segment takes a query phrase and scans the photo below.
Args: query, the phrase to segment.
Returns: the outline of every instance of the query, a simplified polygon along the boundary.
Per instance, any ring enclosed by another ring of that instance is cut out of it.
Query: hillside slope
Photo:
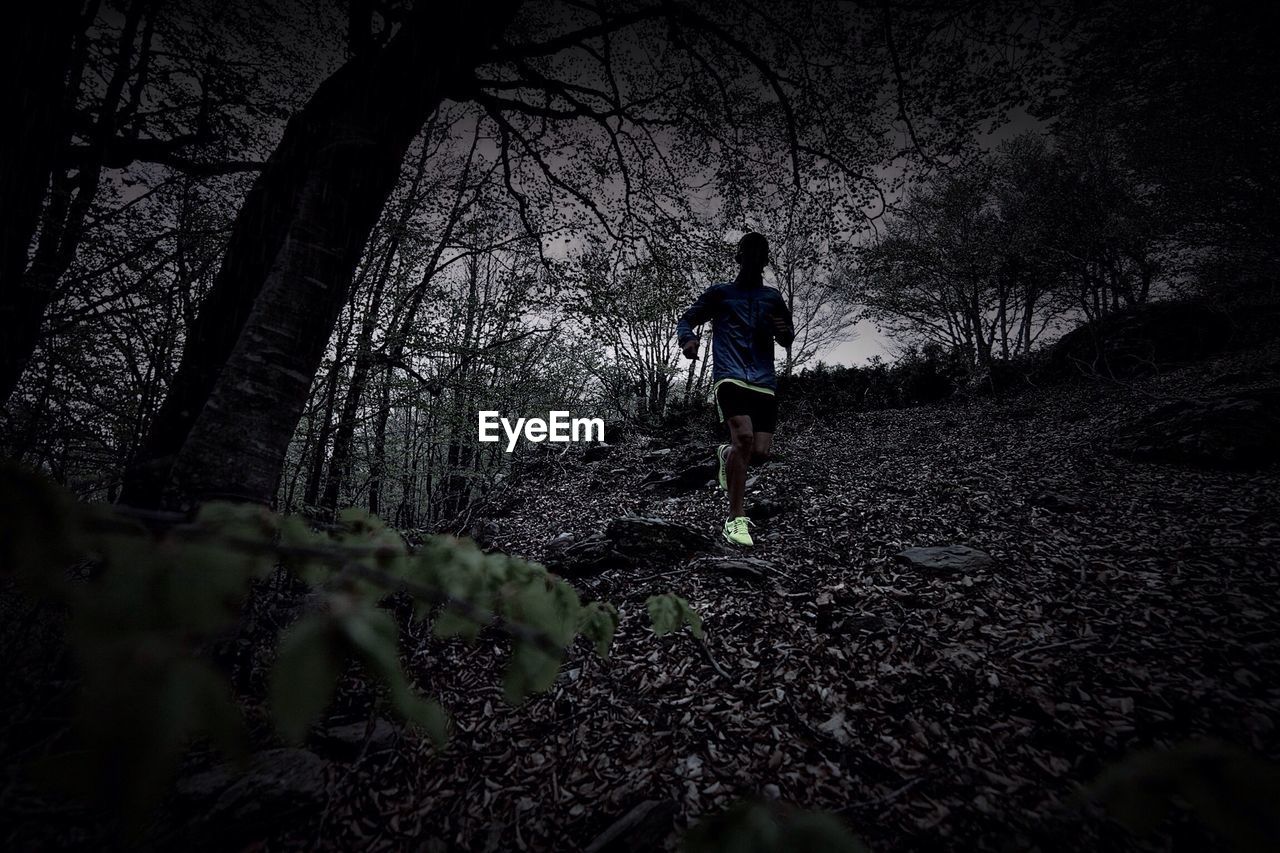
[[[623,617],[612,657],[604,663],[579,647],[552,692],[516,709],[503,705],[496,679],[497,640],[472,647],[426,642],[413,668],[420,682],[441,693],[458,727],[441,757],[425,748],[369,759],[338,786],[327,826],[340,833],[366,828],[382,845],[436,837],[445,849],[578,849],[639,802],[659,800],[657,833],[677,829],[743,796],[760,795],[840,813],[875,851],[935,849],[1128,849],[1136,843],[1123,830],[1073,806],[1078,787],[1131,750],[1213,736],[1280,760],[1280,659],[1276,627],[1280,596],[1280,470],[1237,472],[1129,461],[1106,449],[1115,432],[1163,400],[1263,385],[1273,380],[1274,352],[1228,358],[1121,388],[1091,385],[1030,392],[1014,399],[860,414],[821,424],[782,424],[777,459],[761,473],[748,498],[785,509],[757,527],[755,556],[773,565],[764,579],[705,570],[706,562],[645,559],[575,580],[583,595],[617,603]],[[639,439],[590,464],[572,454],[552,459],[507,496],[506,511],[489,521],[494,547],[539,560],[560,534],[583,537],[617,517],[635,513],[716,532],[724,502],[711,483],[673,495],[644,485],[654,447]],[[655,639],[647,629],[644,599],[669,590],[686,597],[706,622],[706,653],[688,635]],[[962,544],[990,554],[992,564],[967,571],[932,572],[894,560],[905,547]]]

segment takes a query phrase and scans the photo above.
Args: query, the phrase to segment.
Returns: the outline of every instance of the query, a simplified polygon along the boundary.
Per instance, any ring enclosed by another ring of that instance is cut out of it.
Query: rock
[[[1074,513],[1085,509],[1085,505],[1075,498],[1058,492],[1048,491],[1043,491],[1031,497],[1029,502],[1033,505],[1057,513]]]
[[[575,537],[570,532],[562,532],[548,542],[546,547],[547,551],[557,553],[566,549],[575,542]]]
[[[1112,444],[1113,452],[1136,460],[1189,464],[1222,469],[1255,470],[1280,460],[1280,387],[1245,394],[1177,401],[1157,408],[1118,433]]]
[[[243,840],[268,832],[275,827],[295,825],[320,812],[326,801],[326,777],[329,763],[309,750],[284,748],[264,751],[252,757],[248,769],[241,773],[236,766],[228,764],[179,780],[175,790],[179,804],[199,813],[189,825],[193,835],[198,835],[200,845],[211,848],[237,846]]]
[[[675,802],[668,800],[647,800],[634,807],[611,825],[585,848],[585,853],[642,853],[663,849],[663,844],[673,828],[677,808]]]
[[[652,489],[663,489],[679,491],[686,491],[701,487],[714,480],[718,471],[718,463],[715,446],[697,443],[691,443],[675,448],[666,448],[651,452],[643,457],[644,462],[657,467],[642,479],[642,484]]]
[[[711,556],[695,559],[688,564],[688,568],[719,573],[755,581],[762,581],[776,577],[779,573],[777,567],[765,560],[752,557],[732,555],[730,556]]]
[[[711,550],[715,543],[710,536],[688,526],[655,518],[636,516],[623,516],[610,521],[605,530],[605,537],[620,551],[634,558],[643,557],[655,559],[682,558],[693,552]]]
[[[652,474],[643,481],[643,485],[653,489],[664,489],[678,491],[686,491],[701,487],[707,484],[717,476],[718,470],[718,464],[714,460],[701,464],[697,464],[684,467],[677,471],[668,473],[664,472]]]
[[[605,459],[611,455],[614,449],[613,445],[600,443],[589,446],[584,452],[582,458],[585,463],[594,463]]]
[[[994,560],[986,553],[964,545],[949,545],[947,546],[909,548],[897,554],[895,558],[915,568],[938,573],[960,573],[978,571],[989,568],[994,565]]]
[[[368,754],[388,751],[396,747],[400,740],[401,729],[384,719],[379,718],[374,723],[372,731],[367,734],[368,745],[366,750],[365,744],[368,727],[366,720],[348,724],[328,727],[317,734],[316,739],[323,752],[337,760],[350,762],[360,756],[362,749]]]
[[[549,544],[544,563],[549,569],[565,578],[574,578],[588,576],[612,567],[624,567],[632,565],[631,559],[615,549],[612,542],[602,533],[595,533],[578,540],[566,533],[559,536]]]
[[[673,562],[684,559],[694,552],[712,550],[716,544],[711,537],[684,525],[655,518],[636,516],[623,516],[610,520],[604,531],[576,540],[563,533],[549,544],[545,562],[549,569],[566,578],[582,577],[615,567],[631,567],[642,561]]]

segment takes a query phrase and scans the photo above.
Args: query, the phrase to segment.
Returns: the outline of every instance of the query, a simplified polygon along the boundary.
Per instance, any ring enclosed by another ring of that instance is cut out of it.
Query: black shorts
[[[777,401],[775,395],[749,389],[730,382],[724,382],[716,388],[716,397],[719,411],[722,418],[726,421],[732,416],[745,415],[750,417],[754,432],[774,433],[777,421]]]

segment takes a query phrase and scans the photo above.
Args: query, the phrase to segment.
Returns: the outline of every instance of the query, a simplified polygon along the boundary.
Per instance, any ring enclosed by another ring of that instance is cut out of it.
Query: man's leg
[[[730,434],[730,446],[726,455],[726,475],[729,500],[729,519],[744,516],[744,502],[747,468],[750,463],[756,439],[753,432],[751,418],[747,415],[735,415],[728,418]]]
[[[761,465],[769,461],[773,436],[773,432],[762,432],[756,431],[754,435],[753,450],[750,464],[754,466]]]

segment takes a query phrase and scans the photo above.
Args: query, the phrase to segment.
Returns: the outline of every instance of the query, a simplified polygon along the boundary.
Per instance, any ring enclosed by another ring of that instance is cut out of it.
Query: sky
[[[863,364],[874,355],[891,361],[899,347],[889,337],[881,333],[871,321],[861,320],[854,328],[854,338],[838,344],[816,356],[826,363],[850,366]],[[1046,125],[1021,109],[1016,109],[1009,114],[1004,124],[979,138],[979,145],[985,150],[995,150],[1001,143],[1028,131],[1046,132]]]
[[[855,335],[853,339],[841,343],[816,357],[829,364],[851,365],[862,365],[873,356],[879,355],[886,360],[892,359],[891,342],[876,329],[872,322],[864,320],[855,325]]]

